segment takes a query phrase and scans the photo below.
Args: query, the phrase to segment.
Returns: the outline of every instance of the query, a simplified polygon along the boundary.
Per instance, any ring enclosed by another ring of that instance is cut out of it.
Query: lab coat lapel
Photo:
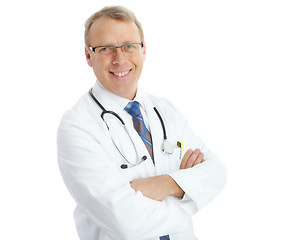
[[[154,103],[146,96],[144,94],[143,99],[144,105],[148,120],[149,120],[150,130],[152,136],[152,140],[154,156],[155,166],[156,170],[156,174],[159,175],[163,172],[163,154],[161,148],[163,140],[163,130],[159,119],[153,108],[155,107]]]

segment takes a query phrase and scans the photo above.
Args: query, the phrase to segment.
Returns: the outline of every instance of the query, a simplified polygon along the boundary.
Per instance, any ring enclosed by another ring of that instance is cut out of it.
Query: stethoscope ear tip
[[[130,167],[135,166],[136,166],[147,159],[147,157],[145,154],[141,159],[141,161],[140,162],[136,164],[132,164],[132,166]],[[122,164],[121,167],[121,169],[127,169],[129,166],[126,164]]]
[[[121,167],[123,169],[127,169],[128,167],[128,165],[126,164],[122,164]]]

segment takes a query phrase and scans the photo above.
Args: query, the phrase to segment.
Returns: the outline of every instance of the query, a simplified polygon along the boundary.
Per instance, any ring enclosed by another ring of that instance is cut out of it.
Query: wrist
[[[164,175],[168,177],[167,178],[169,186],[169,194],[167,195],[174,196],[179,198],[183,198],[183,197],[185,193],[176,182],[171,176],[167,175]]]

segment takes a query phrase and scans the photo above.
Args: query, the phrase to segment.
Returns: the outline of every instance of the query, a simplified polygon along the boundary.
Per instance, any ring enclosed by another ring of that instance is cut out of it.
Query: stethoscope
[[[106,110],[103,106],[96,98],[93,94],[92,91],[92,87],[89,91],[89,94],[94,101],[102,110],[101,117],[105,124],[106,124],[108,131],[109,129],[109,125],[108,127],[107,121],[105,121],[104,117],[106,114],[110,114],[114,116],[119,120],[130,138],[137,155],[137,159],[139,159],[137,149],[124,122],[120,116],[116,113],[112,111]],[[157,115],[161,123],[161,124],[163,131],[163,141],[162,146],[161,148],[163,153],[169,154],[173,154],[174,150],[174,147],[167,139],[166,131],[164,123],[162,118],[157,109],[155,107],[153,108]],[[136,166],[138,165],[147,159],[147,156],[144,155],[138,162],[134,163],[130,161],[125,157],[117,146],[114,140],[113,139],[111,134],[110,134],[113,143],[120,154],[124,159],[130,166],[126,164],[122,164],[121,167],[123,169],[130,167]]]

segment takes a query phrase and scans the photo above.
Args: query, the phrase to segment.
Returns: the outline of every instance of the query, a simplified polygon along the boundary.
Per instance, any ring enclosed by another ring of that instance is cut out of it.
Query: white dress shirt
[[[192,240],[196,239],[193,229],[192,215],[216,197],[221,191],[226,181],[226,171],[223,164],[219,160],[194,133],[183,116],[169,101],[138,91],[135,100],[139,102],[141,111],[146,124],[152,136],[155,166],[143,142],[133,127],[132,117],[123,109],[130,101],[108,92],[97,81],[93,88],[93,94],[105,108],[118,114],[123,120],[130,135],[129,136],[119,120],[109,113],[105,120],[108,124],[109,130],[100,116],[102,111],[87,93],[81,97],[77,104],[64,115],[58,130],[58,152],[59,166],[66,185],[77,204],[74,215],[78,233],[81,240],[158,240],[160,236],[169,234],[171,240]],[[130,182],[137,178],[144,178],[164,174],[169,174],[185,192],[183,200],[170,196],[161,201],[156,201],[143,196],[141,192],[135,192],[130,186]],[[170,155],[162,152],[163,130],[159,119],[152,107],[157,108],[164,122],[168,139],[174,146],[179,140],[184,143],[184,153],[188,148],[194,149],[199,148],[204,154],[205,162],[188,169],[179,170],[180,162],[180,148],[175,148],[174,153]],[[117,148],[122,152],[125,157],[135,163],[139,160],[137,156],[147,156],[147,160],[136,166],[121,170],[121,165],[126,163]]]

